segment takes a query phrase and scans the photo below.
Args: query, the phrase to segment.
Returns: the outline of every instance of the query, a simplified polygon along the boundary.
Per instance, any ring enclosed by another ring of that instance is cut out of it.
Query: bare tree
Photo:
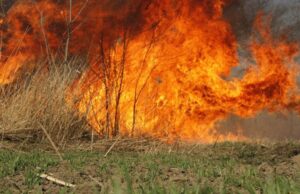
[[[111,93],[109,81],[110,77],[110,73],[109,70],[111,61],[110,59],[110,55],[109,53],[109,58],[107,62],[106,59],[104,48],[104,41],[103,34],[102,32],[100,43],[100,68],[102,74],[103,74],[102,78],[103,77],[102,81],[103,81],[105,92],[105,104],[106,116],[105,129],[105,133],[106,137],[109,137],[111,126],[110,108],[111,104]]]
[[[154,42],[155,38],[155,28],[153,28],[153,32],[151,40],[146,49],[146,52],[143,58],[140,69],[137,79],[135,83],[134,97],[133,102],[132,125],[131,132],[131,136],[133,136],[135,132],[136,119],[137,113],[137,105],[139,98],[149,79],[151,74],[155,67],[152,69],[144,82],[140,88],[137,87],[139,87],[141,78],[143,73],[145,69],[146,61],[147,59]]]
[[[123,36],[122,45],[122,56],[120,64],[120,71],[118,76],[117,77],[117,92],[115,102],[115,116],[113,136],[117,136],[119,134],[120,126],[120,102],[122,94],[123,83],[124,79],[124,73],[126,61],[127,45],[128,41],[127,36],[127,32],[125,31]]]

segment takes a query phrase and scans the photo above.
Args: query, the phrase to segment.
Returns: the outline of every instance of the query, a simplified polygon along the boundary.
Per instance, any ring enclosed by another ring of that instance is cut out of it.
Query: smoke
[[[300,0],[250,0],[252,1],[239,0],[235,1],[225,8],[224,12],[224,16],[230,23],[240,45],[239,49],[240,65],[232,70],[231,77],[242,77],[245,72],[243,70],[247,69],[250,63],[253,63],[251,54],[247,49],[253,34],[253,24],[258,12],[263,12],[266,18],[271,17],[271,26],[272,36],[277,39],[284,38],[289,41],[294,42],[300,42]],[[218,123],[219,131],[223,133],[233,132],[238,134],[240,129],[243,129],[243,135],[254,138],[285,139],[300,139],[300,118],[298,114],[293,111],[287,111],[279,113],[270,113],[267,111],[263,111],[252,117],[244,118],[234,115],[229,116],[227,119]],[[298,77],[298,86],[300,86],[300,77]],[[300,57],[295,59],[300,63]]]
[[[256,139],[270,139],[274,140],[293,139],[300,139],[300,118],[297,112],[292,111],[280,113],[281,112],[274,113],[270,113],[267,111],[263,111],[253,117],[244,118],[234,115],[229,116],[227,119],[218,123],[219,131],[220,132],[225,134],[229,132],[236,133],[242,133],[244,136]]]
[[[225,10],[225,16],[230,22],[239,40],[241,41],[245,39],[248,39],[251,34],[253,21],[254,21],[256,16],[259,11],[263,11],[266,16],[271,16],[272,18],[271,24],[273,35],[278,36],[286,35],[290,40],[300,40],[300,27],[299,29],[300,21],[300,17],[299,13],[300,9],[300,1],[296,0],[287,0],[283,1],[279,0],[253,0],[249,1],[241,0],[236,0],[231,3]]]
[[[277,33],[282,34],[287,33],[289,37],[290,38],[294,40],[300,40],[300,31],[299,27],[300,23],[300,17],[299,13],[300,9],[300,1],[294,0],[289,0],[283,1],[277,0],[273,0],[266,4],[265,9],[267,13],[271,13],[273,16],[272,26],[273,28],[273,33]]]

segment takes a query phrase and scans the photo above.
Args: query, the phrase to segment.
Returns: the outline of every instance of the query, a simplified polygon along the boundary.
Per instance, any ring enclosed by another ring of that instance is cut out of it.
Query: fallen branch
[[[113,148],[116,144],[120,138],[120,136],[117,137],[119,138],[116,138],[115,142],[112,144],[104,156],[104,157],[108,157],[107,156],[109,153]]]
[[[194,150],[200,145],[198,144],[197,144],[191,148],[188,152],[188,154],[191,154],[193,150]]]
[[[63,160],[62,155],[60,153],[58,149],[52,140],[50,136],[47,131],[42,124],[39,124],[41,128],[45,134],[47,138],[51,144],[55,151],[59,157],[62,162]]]
[[[49,175],[45,174],[41,174],[38,176],[47,180],[55,183],[59,185],[69,187],[74,188],[76,185],[69,183],[63,181],[55,178]]]

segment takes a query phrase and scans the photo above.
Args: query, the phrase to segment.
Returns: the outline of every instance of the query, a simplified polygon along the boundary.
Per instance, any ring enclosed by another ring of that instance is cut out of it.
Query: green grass
[[[37,170],[41,168],[42,169],[46,170],[51,166],[57,165],[58,163],[58,159],[52,155],[46,153],[34,151],[29,153],[19,153],[5,150],[1,150],[0,153],[0,178],[3,178],[7,176],[11,176],[24,171],[30,173],[30,170]]]
[[[64,161],[60,161],[58,157],[52,153],[35,150],[28,153],[0,150],[0,193],[6,193],[27,192],[40,193],[44,192],[53,193],[86,193],[87,189],[91,193],[201,193],[220,193],[225,194],[238,193],[295,194],[300,193],[299,175],[290,161],[295,150],[300,150],[300,146],[295,144],[276,145],[270,148],[264,148],[258,145],[238,143],[222,143],[215,146],[208,146],[202,147],[191,153],[184,151],[167,152],[163,151],[152,153],[124,152],[111,152],[108,157],[104,157],[104,153],[100,151],[84,151],[70,150],[63,153]],[[75,189],[60,187],[36,176],[40,173],[53,173],[54,177],[76,184]],[[287,166],[291,171],[280,171],[280,166]],[[267,165],[267,170],[262,169],[262,165]],[[14,188],[14,183],[18,189]],[[282,150],[286,151],[282,154]],[[93,180],[88,177],[93,177]]]

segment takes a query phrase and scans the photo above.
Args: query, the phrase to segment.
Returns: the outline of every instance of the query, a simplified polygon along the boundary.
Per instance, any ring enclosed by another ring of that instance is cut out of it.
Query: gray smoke
[[[239,40],[244,40],[248,38],[251,33],[252,29],[253,22],[256,16],[259,11],[263,11],[267,15],[272,16],[272,21],[271,25],[274,36],[286,35],[292,40],[300,40],[300,0],[252,0],[248,1],[244,0],[236,0],[230,5],[225,9],[225,17],[229,20],[232,25],[235,32]]]
[[[240,129],[242,129],[241,133],[245,136],[256,139],[269,139],[273,140],[294,139],[300,139],[300,118],[298,114],[292,111],[287,111],[283,113],[270,113],[266,111],[262,111],[253,117],[246,118],[242,118],[235,115],[232,115],[227,119],[218,123],[218,131],[226,135],[229,131],[235,134],[240,134]]]
[[[300,13],[299,15],[300,9],[300,1],[298,0],[274,0],[272,1],[271,1],[265,5],[265,10],[267,13],[271,13],[273,17],[272,25],[273,33],[283,34],[287,34],[291,40],[300,40]]]
[[[282,36],[286,37],[288,41],[300,42],[300,0],[236,0],[225,9],[224,16],[231,24],[240,46],[239,48],[240,66],[234,69],[230,77],[242,77],[245,69],[247,69],[248,64],[252,62],[250,53],[247,49],[247,45],[254,29],[252,27],[258,12],[263,11],[266,16],[272,16],[271,24],[272,34],[274,38],[278,38]],[[283,139],[300,139],[300,115],[297,113],[288,110],[283,113],[270,113],[267,111],[262,111],[255,116],[250,118],[241,118],[235,115],[231,115],[225,120],[218,123],[218,127],[219,131],[225,134],[229,132],[239,133],[239,129],[243,129],[243,135],[253,138],[264,138],[276,140]],[[300,88],[300,78],[299,76],[298,81]],[[300,56],[298,59],[300,65]]]

